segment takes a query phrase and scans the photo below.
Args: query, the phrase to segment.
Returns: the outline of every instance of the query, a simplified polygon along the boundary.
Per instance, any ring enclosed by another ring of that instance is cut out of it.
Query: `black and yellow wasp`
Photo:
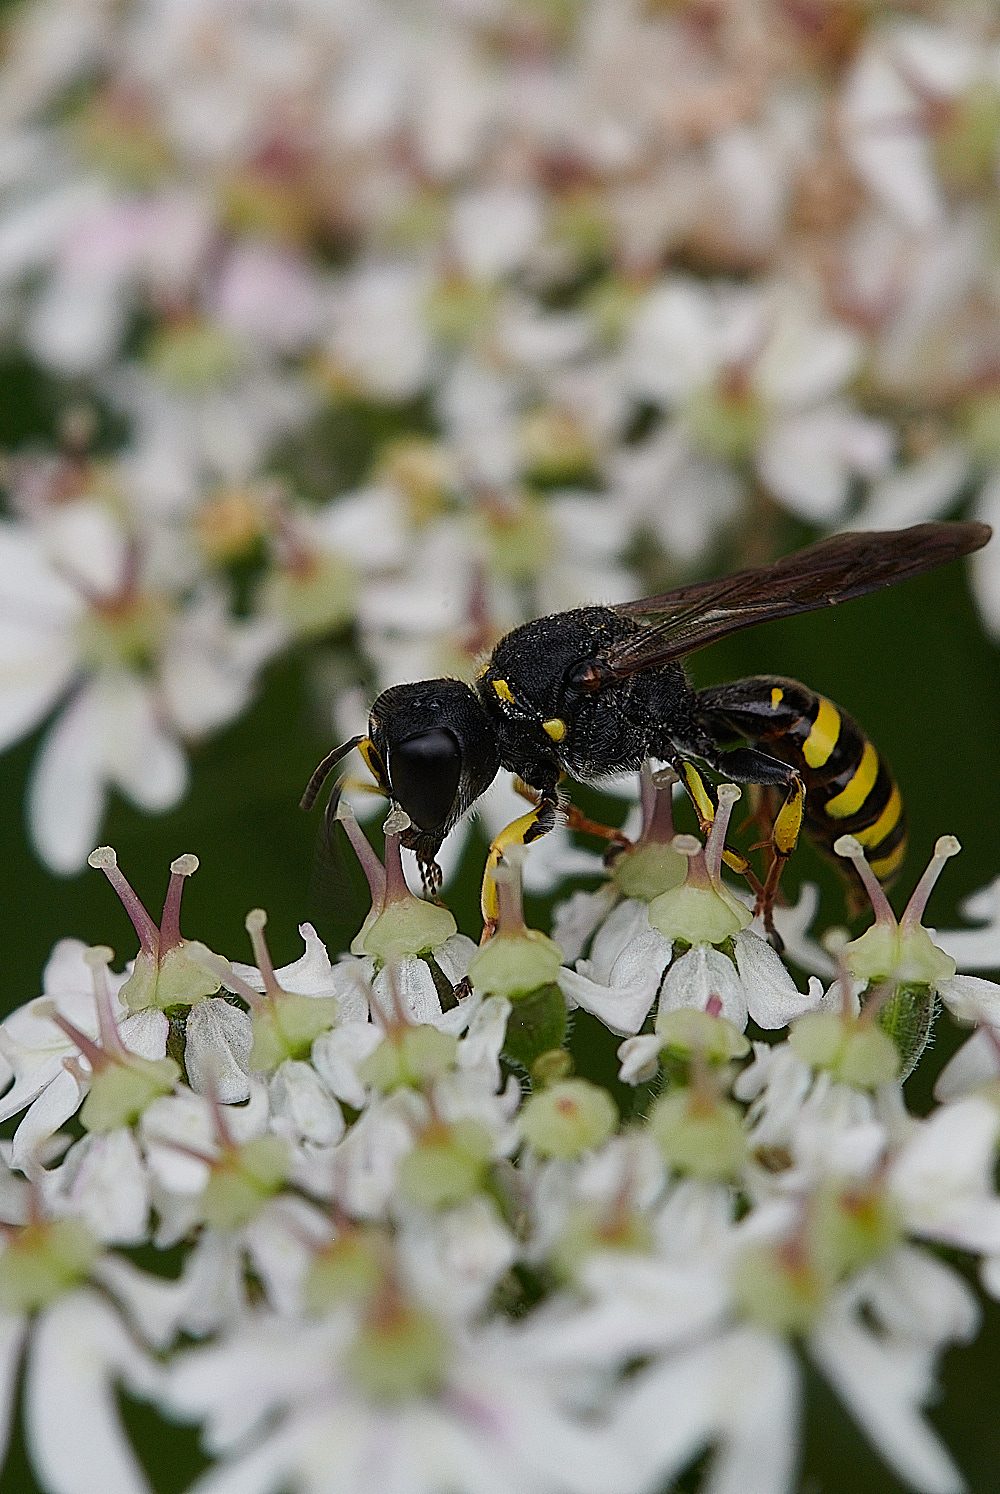
[[[446,833],[489,787],[501,766],[519,776],[536,806],[505,829],[491,847],[491,867],[511,844],[528,844],[553,827],[559,807],[558,781],[564,774],[581,781],[639,767],[648,756],[671,763],[686,783],[703,825],[713,817],[713,798],[697,764],[738,783],[770,786],[786,796],[771,828],[772,862],[759,898],[768,920],[782,865],[793,850],[801,824],[824,849],[848,832],[859,840],[878,879],[891,881],[904,856],[907,828],[899,791],[883,758],[849,714],[797,681],[775,676],[756,676],[696,691],[688,684],[682,657],[737,630],[862,596],[977,550],[991,538],[988,525],[932,522],[897,531],[840,533],[776,562],[618,606],[589,606],[533,620],[501,638],[474,684],[444,678],[394,686],[381,693],[371,709],[368,733],[338,747],[317,767],[301,803],[309,809],[335,763],[358,746],[379,788],[401,813],[402,843],[416,852],[426,889],[434,894],[441,882],[436,857]],[[484,913],[492,914],[492,881],[484,883]]]

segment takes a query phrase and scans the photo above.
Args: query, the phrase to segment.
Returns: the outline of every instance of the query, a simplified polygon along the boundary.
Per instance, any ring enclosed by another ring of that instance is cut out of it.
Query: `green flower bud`
[[[235,1229],[249,1222],[281,1188],[288,1176],[290,1161],[288,1145],[282,1137],[268,1134],[240,1146],[228,1149],[213,1167],[201,1199],[201,1212],[206,1223],[220,1230]]]
[[[788,1042],[797,1056],[814,1068],[829,1070],[838,1081],[858,1089],[873,1090],[894,1080],[900,1072],[900,1056],[892,1037],[872,1023],[846,1020],[835,1012],[811,1012],[797,1019],[791,1026]]]
[[[414,1149],[403,1158],[399,1170],[400,1185],[405,1195],[418,1206],[430,1210],[452,1206],[468,1198],[481,1187],[486,1166],[492,1156],[493,1146],[489,1131],[481,1123],[467,1119],[457,1121],[446,1127],[432,1127],[420,1140]]]
[[[44,1308],[88,1277],[102,1247],[83,1221],[67,1218],[29,1224],[14,1237],[0,1255],[0,1312],[20,1316]]]
[[[612,879],[624,897],[650,902],[662,894],[680,886],[687,876],[687,858],[668,844],[652,842],[625,851],[615,860],[611,872]]]
[[[694,394],[685,406],[684,421],[693,441],[707,454],[728,462],[739,462],[749,458],[757,445],[763,430],[765,415],[760,401],[748,390],[742,393],[727,393],[714,388],[707,388]]]
[[[253,1045],[249,1062],[253,1072],[271,1072],[287,1058],[308,1059],[314,1039],[336,1024],[337,1002],[335,997],[312,997],[284,993],[271,1001],[269,1006],[255,1010],[252,1017]]]
[[[84,660],[94,669],[128,666],[140,670],[148,670],[161,647],[171,625],[171,609],[166,599],[155,594],[138,593],[132,601],[118,609],[105,611],[87,610],[76,624],[77,645]]]
[[[393,1311],[381,1314],[364,1328],[345,1354],[342,1362],[346,1372],[368,1397],[377,1401],[392,1402],[429,1395],[438,1389],[447,1368],[449,1357],[449,1343],[441,1327],[431,1315],[406,1305],[400,1305]]]
[[[455,1066],[458,1041],[453,1035],[443,1032],[428,1023],[391,1031],[357,1069],[362,1082],[384,1093],[400,1088],[407,1087],[420,1090],[430,1086]]]
[[[891,1199],[883,1189],[875,1186],[860,1186],[854,1190],[829,1185],[812,1198],[807,1227],[808,1250],[816,1269],[836,1282],[896,1249],[904,1233],[902,1220]]]
[[[221,985],[221,980],[201,963],[201,956],[206,947],[197,941],[185,941],[168,950],[157,959],[140,951],[137,956],[132,974],[121,990],[121,999],[132,1013],[152,1008],[165,1011],[178,1006],[191,1006],[217,993]]]
[[[408,896],[400,900],[391,902],[375,919],[364,936],[363,949],[359,952],[373,955],[383,964],[389,964],[410,955],[417,956],[428,952],[442,944],[457,931],[457,924],[448,910],[436,904]]]
[[[724,888],[694,885],[689,882],[658,895],[649,905],[649,923],[666,937],[689,944],[721,945],[751,923],[752,917],[750,910],[730,895]]]
[[[530,1069],[531,1079],[535,1088],[540,1089],[567,1078],[573,1073],[573,1057],[565,1047],[544,1050],[533,1062]]]
[[[521,1136],[542,1156],[569,1158],[577,1156],[600,1145],[612,1135],[618,1124],[618,1110],[612,1097],[605,1089],[580,1078],[570,1078],[558,1082],[530,1097],[519,1114],[518,1125]]]
[[[737,1175],[746,1158],[747,1146],[740,1108],[733,1102],[720,1097],[703,1098],[692,1089],[678,1088],[658,1100],[650,1113],[648,1124],[668,1164],[677,1171],[706,1179],[730,1180]]]
[[[934,945],[929,933],[921,924],[912,923],[908,926],[894,926],[878,920],[858,938],[843,947],[843,957],[851,974],[872,984],[879,984],[890,981],[901,984],[933,986],[955,974],[957,968],[955,960]]]
[[[655,1247],[655,1235],[648,1215],[627,1207],[615,1207],[610,1213],[586,1204],[579,1204],[571,1210],[550,1258],[554,1269],[561,1278],[572,1281],[578,1276],[580,1269],[595,1251],[619,1250],[632,1254],[651,1253]]]
[[[81,1123],[89,1132],[101,1134],[134,1124],[154,1098],[171,1092],[181,1073],[180,1066],[172,1059],[149,1060],[138,1055],[130,1055],[124,1062],[110,1062],[93,1075],[90,1088],[80,1112]]]
[[[537,930],[522,928],[519,932],[506,933],[500,931],[474,955],[468,970],[468,977],[474,987],[485,994],[501,996],[514,1001],[556,980],[562,964],[562,951],[559,945]]]
[[[304,1300],[308,1311],[319,1316],[347,1301],[362,1301],[374,1295],[383,1278],[382,1243],[372,1230],[349,1229],[317,1254],[310,1265],[304,1285]]]
[[[259,590],[258,607],[264,614],[281,619],[299,637],[318,637],[342,626],[353,617],[357,590],[357,578],[352,566],[339,555],[324,551],[314,553],[303,569],[274,568],[265,578]]]
[[[695,1008],[683,1007],[671,1012],[657,1013],[656,1030],[662,1041],[662,1050],[665,1056],[678,1060],[689,1060],[696,1053],[712,1065],[723,1065],[734,1059],[742,1057],[751,1050],[749,1040],[726,1019]]]
[[[740,1259],[732,1278],[733,1299],[738,1313],[746,1320],[778,1334],[793,1335],[808,1333],[824,1306],[832,1284],[814,1270],[807,1260],[800,1261],[772,1247],[763,1245],[746,1251]]]

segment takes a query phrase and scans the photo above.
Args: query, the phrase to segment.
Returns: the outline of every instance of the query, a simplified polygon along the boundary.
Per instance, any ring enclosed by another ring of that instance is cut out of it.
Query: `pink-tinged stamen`
[[[383,909],[391,903],[408,899],[412,896],[406,882],[401,859],[401,840],[398,834],[387,833],[385,837],[385,885],[383,897]]]
[[[159,952],[161,956],[170,949],[179,946],[182,942],[179,924],[180,909],[185,879],[198,869],[199,863],[198,857],[190,852],[172,861],[170,868],[171,875],[164,904],[160,929]]]
[[[900,921],[900,928],[904,930],[920,925],[930,895],[947,861],[961,850],[960,842],[952,834],[937,838],[933,856],[912,894]]]
[[[835,854],[852,861],[871,901],[876,921],[896,927],[896,919],[885,893],[866,860],[864,850],[859,841],[851,835],[843,835],[835,842],[833,847]]]
[[[521,864],[524,854],[523,847],[511,847],[505,854],[504,860],[496,867],[493,876],[497,891],[498,911],[497,932],[504,935],[517,935],[523,933],[526,928],[523,911]],[[512,855],[511,851],[518,851],[521,855]]]
[[[382,907],[385,898],[386,880],[386,871],[374,850],[361,829],[352,808],[345,800],[341,799],[337,806],[335,818],[342,826],[357,856],[369,886],[373,907]]]
[[[718,788],[718,808],[705,844],[705,861],[709,877],[713,883],[718,884],[721,874],[722,859],[728,827],[734,805],[741,798],[741,791],[736,785],[723,783]]]
[[[205,1075],[205,1096],[212,1110],[218,1144],[221,1151],[231,1153],[237,1150],[237,1144],[230,1128],[225,1108],[220,1098],[214,1075],[210,1072]]]
[[[116,892],[139,938],[142,953],[155,958],[159,946],[160,932],[138,897],[118,867],[116,854],[112,847],[101,847],[92,852],[88,858],[88,863],[92,868],[102,870]]]
[[[285,994],[278,981],[263,931],[267,921],[267,913],[261,909],[253,909],[246,917],[245,926],[250,936],[256,962],[261,974],[267,994],[272,998],[281,997]]]
[[[111,1061],[97,1042],[84,1033],[69,1019],[64,1016],[55,1008],[54,1003],[48,1003],[51,1009],[45,1010],[43,1004],[37,1003],[34,1010],[38,1015],[45,1016],[65,1034],[87,1060],[94,1074],[107,1067]]]
[[[669,768],[662,769],[654,776],[647,760],[640,769],[640,804],[642,819],[642,826],[638,844],[671,844],[675,833],[672,816],[672,788],[679,780],[676,774]]]
[[[723,1008],[723,1004],[719,995],[713,993],[708,998],[705,1009],[707,1014],[716,1018],[721,1016]]]
[[[187,955],[195,963],[219,979],[228,989],[241,996],[254,1011],[259,1013],[267,1010],[269,1006],[268,998],[255,990],[240,976],[235,972],[228,961],[211,950],[199,941],[188,941],[186,948]]]
[[[120,1062],[127,1062],[129,1053],[121,1039],[114,1010],[114,1003],[108,978],[108,968],[114,952],[106,946],[97,946],[86,950],[83,957],[91,971],[95,994],[95,1003],[102,1046],[105,1055]]]

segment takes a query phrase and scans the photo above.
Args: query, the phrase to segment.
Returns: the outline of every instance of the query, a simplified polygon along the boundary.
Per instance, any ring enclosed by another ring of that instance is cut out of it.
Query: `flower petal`
[[[118,1314],[93,1292],[77,1292],[63,1298],[39,1318],[32,1339],[26,1383],[26,1429],[32,1461],[45,1487],[56,1494],[145,1494],[149,1494],[148,1482],[120,1424],[114,1386],[123,1381],[133,1393],[150,1396],[158,1383],[158,1372],[127,1332]]]

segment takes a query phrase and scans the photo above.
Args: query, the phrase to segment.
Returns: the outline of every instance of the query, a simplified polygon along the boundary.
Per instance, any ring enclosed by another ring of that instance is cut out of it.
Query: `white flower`
[[[845,505],[853,475],[875,476],[889,464],[893,442],[889,428],[855,414],[838,396],[860,361],[861,345],[853,331],[825,319],[810,299],[788,288],[772,287],[770,291],[712,291],[678,278],[658,286],[638,309],[625,359],[625,377],[636,394],[678,412],[679,428],[688,444],[708,455],[751,458],[776,496],[795,512],[814,520],[833,519]]]
[[[431,369],[432,344],[422,311],[428,288],[422,271],[403,262],[364,262],[344,277],[334,293],[333,327],[326,344],[330,356],[347,375],[357,379],[362,388],[380,399],[400,400],[414,396],[426,382]]]
[[[86,947],[79,940],[63,939],[54,948],[43,974],[43,996],[15,1010],[0,1026],[0,1052],[9,1066],[15,1082],[0,1099],[0,1117],[6,1119],[27,1110],[14,1135],[13,1158],[15,1165],[30,1169],[35,1153],[81,1105],[89,1085],[89,1066],[72,1039],[51,1019],[54,1013],[67,1019],[86,1036],[96,1038],[99,1031],[92,970],[84,958]],[[150,1010],[130,1015],[117,997],[128,976],[107,972],[121,1040],[128,1048],[146,1058],[164,1057],[169,1023],[164,1013]],[[66,1060],[74,1060],[73,1068],[66,1068]]]
[[[135,573],[143,552],[102,503],[84,499],[46,516],[38,529],[9,522],[0,528],[0,741],[12,742],[36,725],[76,681],[76,689],[46,737],[33,770],[29,790],[31,830],[38,852],[53,870],[68,874],[81,868],[97,837],[109,788],[118,788],[141,808],[157,813],[173,807],[187,788],[188,768],[179,733],[202,734],[238,714],[249,701],[259,670],[283,640],[268,627],[231,621],[218,594],[207,590],[188,607],[172,606],[157,587]]]
[[[648,905],[635,899],[625,899],[607,917],[595,938],[590,960],[577,960],[575,970],[562,969],[559,975],[559,985],[568,1002],[589,1011],[614,1032],[627,1035],[639,1032],[662,986],[665,990],[673,943],[649,925]]]
[[[111,1487],[123,1494],[148,1494],[148,1483],[119,1421],[115,1389],[123,1383],[133,1395],[149,1400],[158,1391],[159,1371],[137,1345],[112,1307],[94,1291],[79,1291],[62,1298],[37,1319],[31,1337],[26,1378],[26,1418],[32,1456],[40,1481],[55,1494],[98,1494]]]
[[[610,1446],[600,1435],[570,1421],[556,1408],[554,1380],[515,1331],[489,1330],[452,1336],[441,1328],[439,1385],[421,1381],[418,1365],[413,1391],[389,1400],[368,1397],[353,1370],[359,1326],[351,1313],[342,1311],[319,1323],[291,1325],[260,1317],[223,1345],[191,1352],[177,1363],[167,1397],[173,1413],[206,1418],[208,1444],[224,1461],[193,1486],[201,1494],[251,1486],[263,1494],[294,1484],[307,1492],[335,1487],[349,1494],[375,1485],[386,1494],[412,1489],[414,1477],[432,1487],[443,1483],[476,1494],[536,1494],[549,1490],[597,1491],[618,1486]]]

